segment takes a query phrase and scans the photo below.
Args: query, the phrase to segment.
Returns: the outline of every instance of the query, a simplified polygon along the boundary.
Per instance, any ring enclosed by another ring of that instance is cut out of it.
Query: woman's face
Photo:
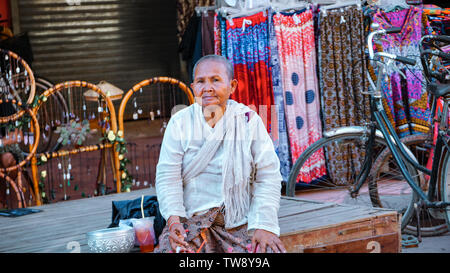
[[[194,81],[191,85],[195,95],[197,103],[198,103],[204,107],[211,106],[219,106],[225,109],[227,101],[236,88],[237,86],[237,80],[233,79],[229,79],[225,65],[220,62],[212,60],[205,60],[197,65],[194,78]]]

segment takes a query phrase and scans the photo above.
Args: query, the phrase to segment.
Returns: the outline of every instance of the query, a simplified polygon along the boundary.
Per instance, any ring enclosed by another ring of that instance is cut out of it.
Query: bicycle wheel
[[[443,163],[440,168],[440,186],[441,200],[444,202],[450,202],[450,153],[448,150],[444,150]],[[445,209],[440,210],[444,216],[447,224],[447,231],[450,231],[450,207],[446,207]]]
[[[444,213],[442,209],[429,208],[425,210],[421,210],[419,216],[422,236],[436,236],[444,233],[448,231],[448,225],[445,219]],[[431,150],[434,146],[428,135],[419,135],[415,136],[410,136],[406,138],[404,142],[410,149],[418,160],[421,165],[425,166],[429,159]],[[415,213],[404,231],[408,234],[417,234],[417,221]],[[423,175],[421,177],[421,185],[425,192],[427,191],[429,184],[429,176]],[[434,201],[441,201],[441,188],[438,183]]]
[[[402,213],[402,231],[411,234],[417,234],[417,221],[414,209],[414,203],[420,199],[412,189],[403,176],[398,165],[394,159],[390,150],[387,146],[378,156],[373,165],[368,182],[371,200],[374,206],[383,208],[394,209]],[[408,148],[410,153],[417,159],[420,164],[425,165],[428,159],[432,142],[428,141],[428,135],[412,135],[401,139],[402,143]],[[432,216],[431,211],[426,212],[420,214],[422,236],[429,236],[440,231],[439,221],[435,221]],[[426,190],[426,183],[423,182],[425,178],[423,174],[418,172],[414,167],[405,161],[405,163],[415,183],[420,186],[423,190]]]
[[[335,133],[328,134],[306,149],[296,161],[291,171],[286,189],[286,195],[294,197],[296,185],[306,186],[301,191],[302,194],[308,194],[308,199],[324,200],[337,203],[341,203],[357,205],[372,206],[369,194],[367,183],[363,184],[358,195],[352,197],[349,193],[349,189],[355,184],[356,179],[360,172],[365,158],[366,150],[366,144],[369,132],[367,128],[359,127],[345,127],[337,129]],[[326,164],[326,174],[316,179],[307,185],[298,182],[299,173],[308,172],[308,161],[312,156],[316,157],[319,155],[324,157],[323,163]],[[385,141],[381,136],[377,134],[374,145],[372,158],[375,159],[377,154],[386,147]]]

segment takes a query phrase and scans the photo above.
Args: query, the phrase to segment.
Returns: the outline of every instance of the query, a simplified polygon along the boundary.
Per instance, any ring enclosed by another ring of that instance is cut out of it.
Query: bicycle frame
[[[377,30],[369,34],[368,38],[369,52],[371,64],[377,66],[379,73],[375,87],[368,72],[368,77],[374,91],[369,93],[371,118],[372,123],[368,143],[368,148],[362,170],[358,176],[356,185],[351,191],[352,196],[357,194],[369,174],[372,163],[372,158],[371,156],[377,128],[381,132],[395,160],[399,167],[404,178],[426,207],[434,207],[439,208],[449,206],[449,202],[432,202],[436,192],[436,186],[438,181],[439,167],[445,144],[446,137],[448,106],[448,100],[443,104],[443,111],[440,117],[440,121],[436,145],[434,151],[432,168],[431,170],[421,165],[415,160],[412,159],[403,146],[396,132],[388,118],[382,103],[381,86],[381,81],[382,77],[386,71],[386,64],[380,61],[376,62],[373,57],[376,56],[385,57],[394,60],[399,59],[397,56],[383,52],[375,53],[373,51],[372,39],[378,35],[389,33],[384,30]],[[417,169],[430,176],[428,195],[415,183],[411,175],[406,168],[406,161]],[[435,108],[436,98],[433,97],[433,109]],[[434,110],[431,118],[434,119]]]

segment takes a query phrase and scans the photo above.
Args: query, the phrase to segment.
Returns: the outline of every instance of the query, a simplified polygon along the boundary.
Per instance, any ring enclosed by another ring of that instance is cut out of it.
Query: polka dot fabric
[[[273,22],[277,38],[278,52],[280,58],[282,85],[284,90],[285,102],[285,114],[291,151],[292,162],[295,162],[305,149],[316,141],[321,138],[320,101],[316,99],[318,96],[318,82],[316,74],[316,60],[313,21],[312,11],[308,10],[291,14],[278,13],[273,16]],[[321,150],[315,153],[301,170],[297,179],[299,182],[310,183],[326,174],[326,169],[323,151]]]

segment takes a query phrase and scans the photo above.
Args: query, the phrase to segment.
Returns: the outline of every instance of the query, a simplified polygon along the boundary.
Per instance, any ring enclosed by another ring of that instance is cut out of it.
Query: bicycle
[[[389,120],[382,104],[381,79],[386,73],[387,66],[394,66],[394,61],[415,66],[416,60],[383,52],[373,52],[373,39],[380,39],[383,35],[400,32],[400,28],[393,28],[385,30],[379,29],[373,24],[374,31],[368,35],[369,56],[372,67],[377,67],[379,72],[376,85],[368,74],[371,90],[368,94],[370,101],[370,121],[362,126],[354,126],[338,128],[324,133],[322,138],[306,149],[293,165],[286,188],[286,195],[295,196],[295,186],[300,172],[308,172],[308,159],[322,153],[327,165],[327,174],[313,182],[318,188],[324,186],[330,189],[345,190],[339,199],[347,198],[344,202],[360,205],[367,205],[395,209],[402,215],[401,230],[405,230],[414,214],[418,214],[419,209],[428,209],[438,210],[445,214],[447,225],[449,220],[449,189],[447,189],[450,177],[443,177],[449,172],[450,156],[448,151],[447,119],[442,119],[448,115],[448,102],[450,98],[450,88],[441,86],[430,91],[435,95],[432,102],[441,97],[446,101],[443,108],[443,113],[438,116],[439,126],[439,132],[434,149],[433,165],[431,170],[423,166],[423,162],[418,162],[415,154],[429,148],[420,149],[423,144],[420,139],[426,136],[416,135],[410,136],[408,142],[402,143]],[[380,168],[386,167],[385,173],[396,168],[401,174],[386,174],[392,180],[383,193],[380,184],[377,179],[381,178],[374,175],[375,167]],[[394,160],[388,166],[379,164],[375,166],[378,156],[387,151]],[[334,166],[329,166],[326,158],[330,156],[338,158],[339,163]],[[426,188],[422,188],[425,175],[431,176]],[[436,192],[440,192],[440,197],[436,200]],[[336,179],[345,182],[335,183]],[[381,60],[386,57],[387,63]],[[420,228],[419,222],[416,228]]]
[[[440,46],[435,43],[441,41],[448,41],[450,37],[442,36],[424,35],[420,41],[420,60],[422,65],[425,82],[424,84],[429,88],[433,88],[434,82],[438,81],[442,83],[447,83],[450,78],[450,72],[442,64],[440,59],[444,60],[449,58],[448,54],[443,53]],[[413,234],[418,233],[418,228],[420,225],[420,236],[435,236],[447,232],[449,227],[442,211],[434,208],[417,210],[402,233]],[[436,120],[432,121],[434,127],[430,126],[429,132],[425,134],[409,136],[401,139],[414,153],[420,165],[425,166],[430,170],[433,162],[433,155],[437,139],[439,125]],[[378,194],[382,178],[380,180],[380,174],[382,166],[389,165],[394,160],[388,148],[379,154],[373,166],[371,175],[377,183],[374,192]],[[421,180],[421,188],[426,191],[431,176],[424,174],[420,176]],[[434,115],[438,115],[438,111],[442,111],[442,99],[437,99],[433,107],[432,111]],[[441,196],[439,184],[435,193],[435,200],[440,200]],[[433,92],[429,91],[429,101],[434,103]],[[431,49],[424,49],[425,46]],[[399,170],[398,173],[401,178]]]

